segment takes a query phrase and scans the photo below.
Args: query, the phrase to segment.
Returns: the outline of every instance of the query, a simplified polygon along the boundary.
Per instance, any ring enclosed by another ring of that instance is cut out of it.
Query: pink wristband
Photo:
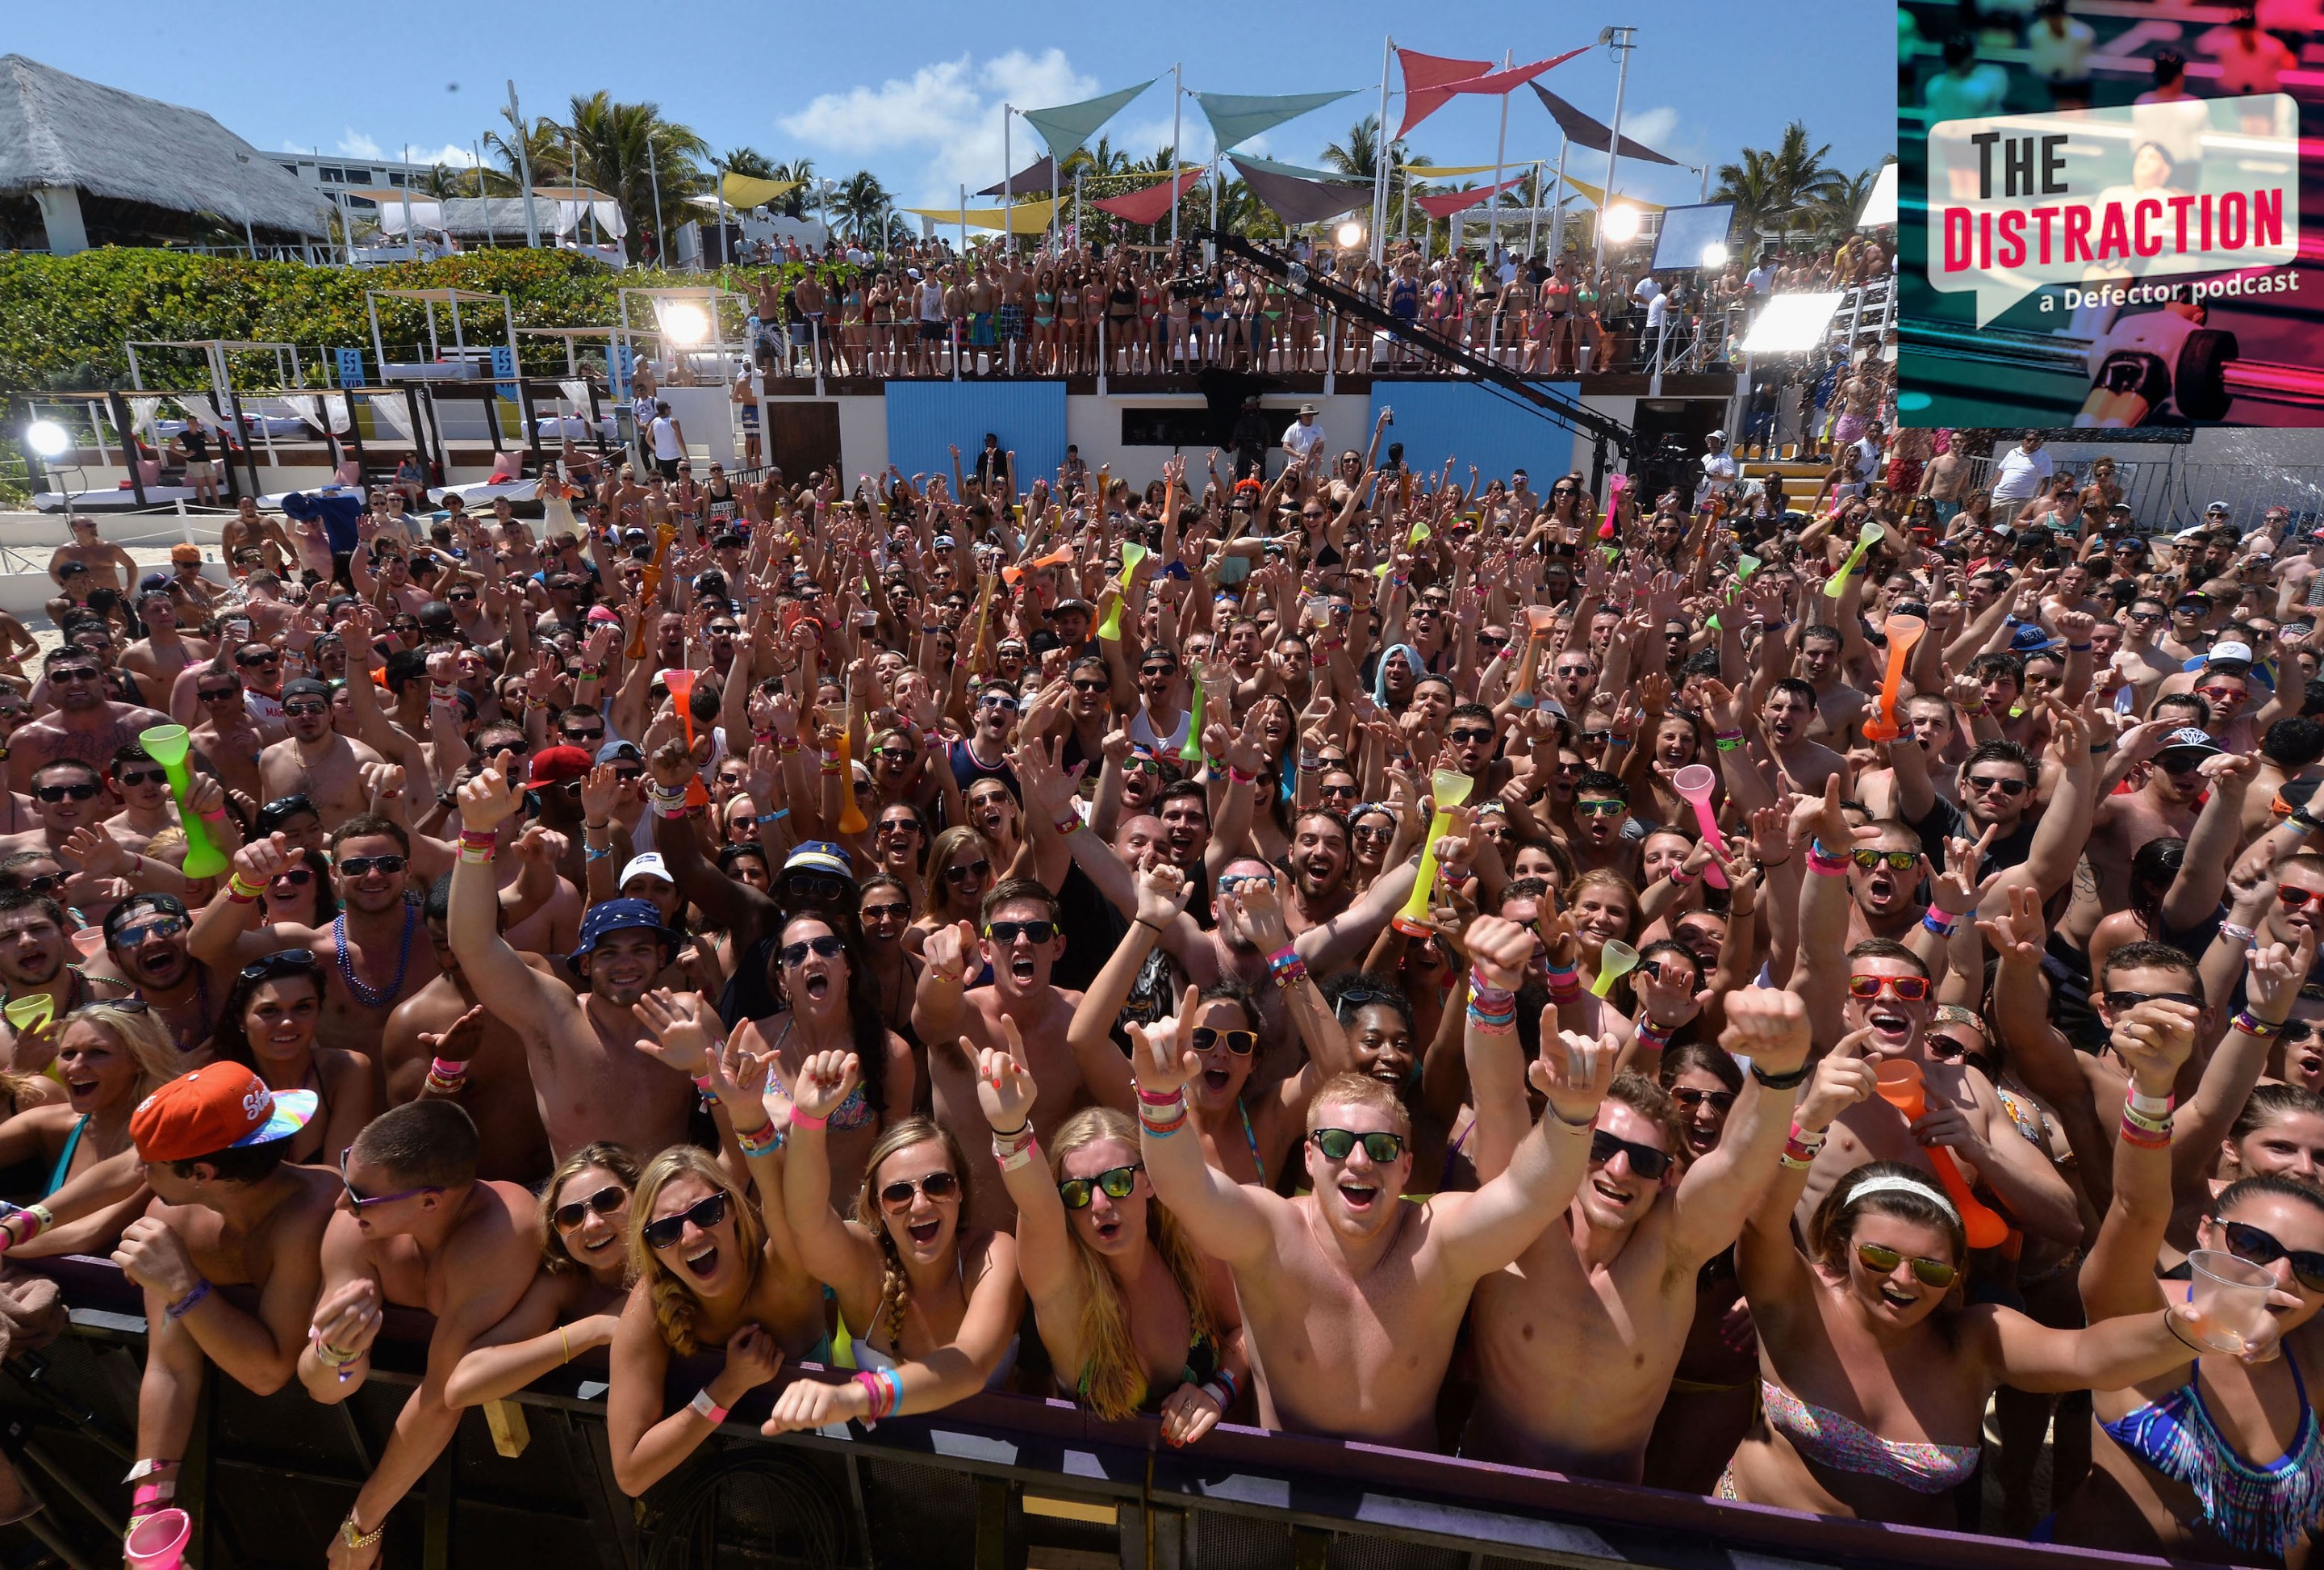
[[[794,1107],[789,1118],[789,1122],[794,1128],[802,1127],[823,1129],[826,1126],[828,1117],[809,1115],[798,1111]]]

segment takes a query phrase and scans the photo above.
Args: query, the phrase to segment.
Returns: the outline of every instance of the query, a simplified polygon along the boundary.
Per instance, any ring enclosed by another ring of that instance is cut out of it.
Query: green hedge
[[[484,250],[437,262],[356,269],[246,260],[152,249],[106,248],[68,256],[0,254],[0,390],[61,391],[130,385],[124,339],[223,339],[366,347],[372,343],[364,298],[365,289],[455,287],[512,297],[519,326],[579,327],[616,322],[620,288],[701,285],[714,277],[636,269],[619,272],[578,254],[545,249]],[[390,343],[423,341],[426,318],[418,303],[381,301],[381,330]],[[502,337],[498,316],[488,308],[471,338],[490,342]],[[731,270],[715,280],[740,290],[744,270]],[[788,280],[802,268],[748,269],[752,279],[771,271]]]

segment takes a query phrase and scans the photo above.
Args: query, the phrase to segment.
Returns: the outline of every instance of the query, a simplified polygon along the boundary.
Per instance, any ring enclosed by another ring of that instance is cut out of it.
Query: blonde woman
[[[734,1401],[773,1379],[786,1357],[825,1360],[822,1288],[803,1269],[784,1210],[780,1123],[766,1104],[767,1061],[749,1062],[716,1040],[715,1013],[699,996],[655,991],[634,1006],[664,1062],[709,1079],[724,1136],[739,1147],[760,1199],[754,1204],[712,1155],[693,1146],[673,1146],[647,1162],[632,1199],[627,1253],[633,1281],[611,1341],[607,1434],[616,1482],[636,1497],[680,1464],[720,1424]],[[663,1392],[670,1360],[723,1345],[725,1365],[684,1408],[665,1416]]]
[[[1145,1176],[1135,1122],[1111,1107],[1084,1108],[1058,1127],[1044,1163],[1028,1122],[1038,1089],[1018,1056],[989,1048],[981,1054],[977,1091],[1007,1188],[1018,1208],[1019,1268],[1060,1387],[1107,1421],[1157,1410],[1163,1439],[1175,1447],[1197,1441],[1230,1412],[1250,1379],[1238,1304],[1231,1293],[1216,1300],[1205,1286],[1204,1264]]]
[[[639,1162],[626,1149],[605,1141],[577,1148],[558,1165],[539,1198],[543,1243],[540,1273],[517,1307],[462,1356],[446,1387],[447,1405],[458,1408],[507,1397],[587,1350],[610,1345],[631,1281],[628,1245],[632,1200],[640,1178]]]
[[[42,1200],[58,1196],[69,1178],[78,1180],[37,1227],[11,1215],[6,1231],[17,1257],[104,1252],[151,1199],[136,1163],[129,1122],[138,1103],[180,1071],[180,1056],[160,1019],[139,999],[88,1003],[67,1015],[55,1030],[54,1071],[65,1087],[67,1100],[32,1106],[0,1122],[0,1168],[37,1159],[49,1168],[39,1191]]]
[[[930,932],[966,920],[981,925],[982,900],[996,881],[1000,856],[991,841],[974,828],[962,826],[949,828],[937,836],[927,862],[921,915],[904,934],[903,947],[917,958],[924,954],[926,939]]]
[[[784,1209],[806,1268],[831,1287],[852,1334],[856,1376],[845,1383],[798,1381],[782,1391],[763,1432],[770,1436],[852,1418],[872,1421],[892,1415],[936,1410],[1006,1379],[1014,1363],[1023,1298],[1013,1236],[961,1225],[967,1201],[968,1167],[953,1136],[932,1121],[915,1117],[891,1123],[873,1148],[849,1218],[832,1210],[824,1144],[825,1122],[852,1092],[859,1068],[855,1053],[827,1051],[817,1054],[794,1083]]]

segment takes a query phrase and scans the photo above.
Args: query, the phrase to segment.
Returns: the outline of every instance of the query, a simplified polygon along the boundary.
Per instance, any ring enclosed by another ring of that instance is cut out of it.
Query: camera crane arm
[[[1544,417],[1592,440],[1593,450],[1592,490],[1602,485],[1609,446],[1619,455],[1621,468],[1629,469],[1637,457],[1637,434],[1629,427],[1574,400],[1546,391],[1448,337],[1396,316],[1355,291],[1314,274],[1296,260],[1230,233],[1198,227],[1194,236],[1280,280],[1291,293],[1307,295],[1340,312],[1466,370],[1474,376],[1533,406]]]

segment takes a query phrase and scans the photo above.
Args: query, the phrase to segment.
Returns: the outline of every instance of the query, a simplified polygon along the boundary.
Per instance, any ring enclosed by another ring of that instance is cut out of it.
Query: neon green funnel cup
[[[182,870],[188,878],[209,878],[227,870],[229,858],[215,844],[198,816],[186,804],[190,782],[187,762],[190,740],[186,726],[172,725],[150,728],[141,733],[139,739],[148,754],[163,766],[172,794],[178,805],[188,848]]]
[[[1431,786],[1434,809],[1425,844],[1416,880],[1409,899],[1392,921],[1397,930],[1412,937],[1427,937],[1431,931],[1427,922],[1433,887],[1439,868],[1434,849],[1436,841],[1452,830],[1452,810],[1466,803],[1475,787],[1472,778],[1454,771],[1439,770],[1433,774]]]
[[[1119,577],[1121,593],[1099,627],[1097,636],[1106,642],[1120,642],[1121,637],[1120,623],[1122,611],[1133,577],[1148,554],[1147,548],[1134,540],[1122,543],[1122,566]]]

